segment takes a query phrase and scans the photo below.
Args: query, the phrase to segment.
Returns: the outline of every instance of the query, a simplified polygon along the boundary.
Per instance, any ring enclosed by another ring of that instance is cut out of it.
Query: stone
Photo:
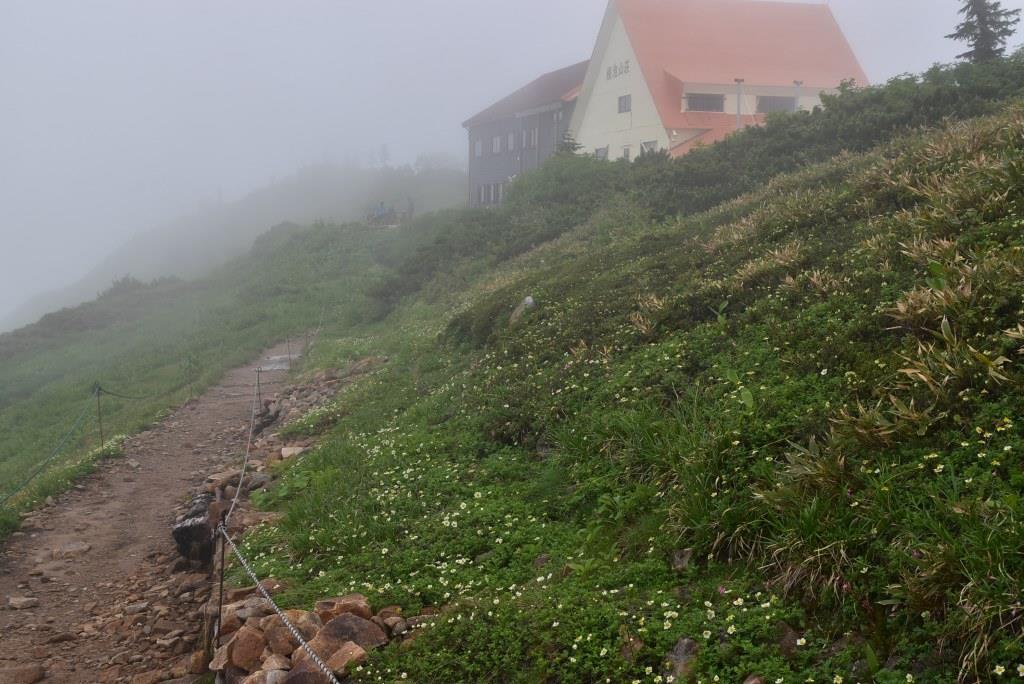
[[[25,597],[11,596],[8,600],[9,607],[14,610],[25,610],[34,608],[39,605],[39,599],[34,597]]]
[[[383,608],[377,613],[378,617],[386,620],[393,617],[401,617],[403,614],[403,609],[399,606],[395,605]]]
[[[311,659],[307,659],[305,662],[298,664],[291,671],[287,673],[287,677],[283,680],[283,684],[330,684],[330,680],[326,676]]]
[[[522,319],[526,313],[528,311],[536,307],[536,302],[532,296],[526,296],[516,308],[511,315],[509,321],[510,325],[514,325]]]
[[[139,602],[130,604],[124,607],[124,613],[127,615],[136,615],[145,612],[149,608],[150,604],[144,600]]]
[[[780,653],[787,659],[791,659],[797,656],[798,652],[798,646],[797,642],[800,637],[799,633],[795,630],[786,622],[780,621],[777,625],[776,630]]]
[[[300,456],[308,450],[303,447],[285,447],[281,449],[281,458],[284,460],[288,460]]]
[[[692,548],[678,550],[673,553],[671,567],[676,572],[681,572],[689,568],[694,552]]]
[[[266,639],[269,647],[274,654],[282,656],[290,656],[300,644],[298,642],[278,615],[273,615],[265,619],[263,625]],[[321,619],[316,613],[298,610],[289,610],[284,612],[288,619],[307,642],[313,639],[324,625]]]
[[[252,674],[243,680],[243,684],[283,684],[289,676],[289,672],[284,670],[262,670]]]
[[[204,651],[195,651],[188,657],[187,674],[202,674],[208,670],[210,662],[208,654]]]
[[[691,638],[681,638],[671,652],[665,656],[664,670],[665,674],[673,676],[676,681],[686,681],[691,678],[696,664],[695,660],[699,650],[699,645]]]
[[[284,656],[273,654],[263,660],[262,669],[265,670],[291,670],[291,660]]]
[[[352,642],[346,642],[326,662],[327,666],[338,676],[345,676],[349,673],[349,668],[357,666],[365,662],[367,655],[366,651],[358,645]]]
[[[159,684],[167,679],[163,672],[149,672],[147,673],[139,674],[132,677],[131,684]]]
[[[235,588],[229,588],[225,590],[225,603],[229,604],[241,602],[255,595],[256,593],[256,586],[249,586],[251,587]]]
[[[400,636],[408,632],[408,624],[403,618],[395,616],[397,617],[388,617],[383,620],[392,636]]]
[[[230,642],[220,647],[215,653],[209,665],[209,670],[216,672],[224,670],[227,666],[230,660]]]
[[[0,668],[0,682],[7,684],[34,684],[43,680],[47,675],[45,668],[39,664],[24,666],[10,668]]]
[[[229,663],[242,669],[252,672],[260,669],[262,660],[261,659],[262,654],[267,645],[266,639],[263,633],[245,624],[233,637],[229,645]]]
[[[53,550],[51,553],[53,560],[65,560],[79,557],[89,552],[92,548],[90,544],[79,541],[74,541],[63,545]]]
[[[315,605],[315,610],[321,619],[325,623],[345,613],[351,613],[365,620],[371,620],[373,613],[369,601],[363,594],[350,594],[345,596],[319,601]]]

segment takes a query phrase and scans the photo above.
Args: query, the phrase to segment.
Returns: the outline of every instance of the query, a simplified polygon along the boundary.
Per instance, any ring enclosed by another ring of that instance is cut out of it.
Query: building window
[[[492,154],[501,154],[501,146],[502,140],[501,136],[494,136],[492,142]]]
[[[631,95],[625,95],[618,98],[618,111],[621,115],[621,113],[627,113],[631,112]]]
[[[479,185],[477,193],[478,199],[477,205],[483,205],[485,202],[485,185]]]
[[[646,141],[641,144],[641,154],[643,155],[656,153],[658,150],[658,145],[657,141]]]
[[[521,144],[520,148],[522,149],[526,149],[527,147],[527,132],[524,128],[522,131]]]
[[[686,105],[687,111],[704,112],[725,112],[725,95],[711,94],[695,94],[686,94]]]
[[[515,147],[515,135],[513,132],[509,132],[507,138],[507,149],[509,152],[514,151]]]
[[[757,113],[761,114],[765,114],[781,112],[795,112],[797,108],[797,101],[795,97],[791,96],[759,96],[757,99]]]
[[[474,152],[476,157],[481,157],[483,153],[483,143],[482,139],[477,139],[474,144]]]
[[[632,155],[631,150],[631,146],[623,146],[622,155],[622,159],[628,162],[631,161]]]
[[[499,183],[501,184],[497,184],[497,203],[502,203],[504,199],[504,183]]]
[[[539,137],[539,127],[534,127],[530,132],[530,149],[538,147]]]
[[[596,148],[594,154],[595,158],[599,160],[607,160],[609,153],[609,146],[604,146],[606,147]]]

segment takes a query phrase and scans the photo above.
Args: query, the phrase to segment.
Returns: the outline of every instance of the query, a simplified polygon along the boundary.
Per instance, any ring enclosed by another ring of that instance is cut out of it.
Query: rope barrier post
[[[257,367],[256,371],[257,381],[257,399],[258,405],[262,405],[261,386],[261,375],[263,371],[262,367]]]
[[[97,384],[94,391],[96,396],[98,422],[100,441],[100,447],[102,448],[105,443],[105,439],[103,423],[103,418],[101,397],[103,393],[102,388]]]
[[[289,371],[291,366],[292,360],[292,352],[290,342],[290,337],[287,337],[286,340],[287,349],[289,364]]]
[[[218,534],[218,538],[220,550],[219,554],[220,558],[219,580],[218,610],[214,636],[215,634],[215,646],[218,650],[221,645],[222,613],[224,604],[224,589],[225,567],[225,544],[223,538]],[[223,525],[223,518],[220,524]]]

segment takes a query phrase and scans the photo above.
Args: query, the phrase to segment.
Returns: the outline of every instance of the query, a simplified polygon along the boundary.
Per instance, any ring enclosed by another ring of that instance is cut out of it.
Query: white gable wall
[[[660,150],[668,149],[669,140],[621,19],[611,3],[569,130],[581,146],[583,153],[594,154],[596,149],[607,146],[609,159],[622,158],[625,147],[629,147],[633,159],[640,155],[642,142],[656,141]],[[619,114],[619,97],[630,94],[632,101],[632,112]]]

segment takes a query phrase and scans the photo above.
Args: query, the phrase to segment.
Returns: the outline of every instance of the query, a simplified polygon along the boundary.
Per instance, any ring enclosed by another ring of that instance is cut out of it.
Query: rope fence
[[[276,603],[246,558],[231,537],[227,528],[231,517],[235,510],[244,487],[244,482],[248,469],[257,415],[261,368],[256,368],[257,379],[253,384],[253,399],[247,444],[238,484],[229,509],[219,522],[214,533],[219,539],[220,555],[218,610],[215,633],[216,645],[220,646],[221,629],[223,608],[225,565],[224,554],[225,545],[229,547],[241,566],[254,584],[259,592],[282,622],[296,641],[332,684],[341,684],[333,672],[310,646]]]

